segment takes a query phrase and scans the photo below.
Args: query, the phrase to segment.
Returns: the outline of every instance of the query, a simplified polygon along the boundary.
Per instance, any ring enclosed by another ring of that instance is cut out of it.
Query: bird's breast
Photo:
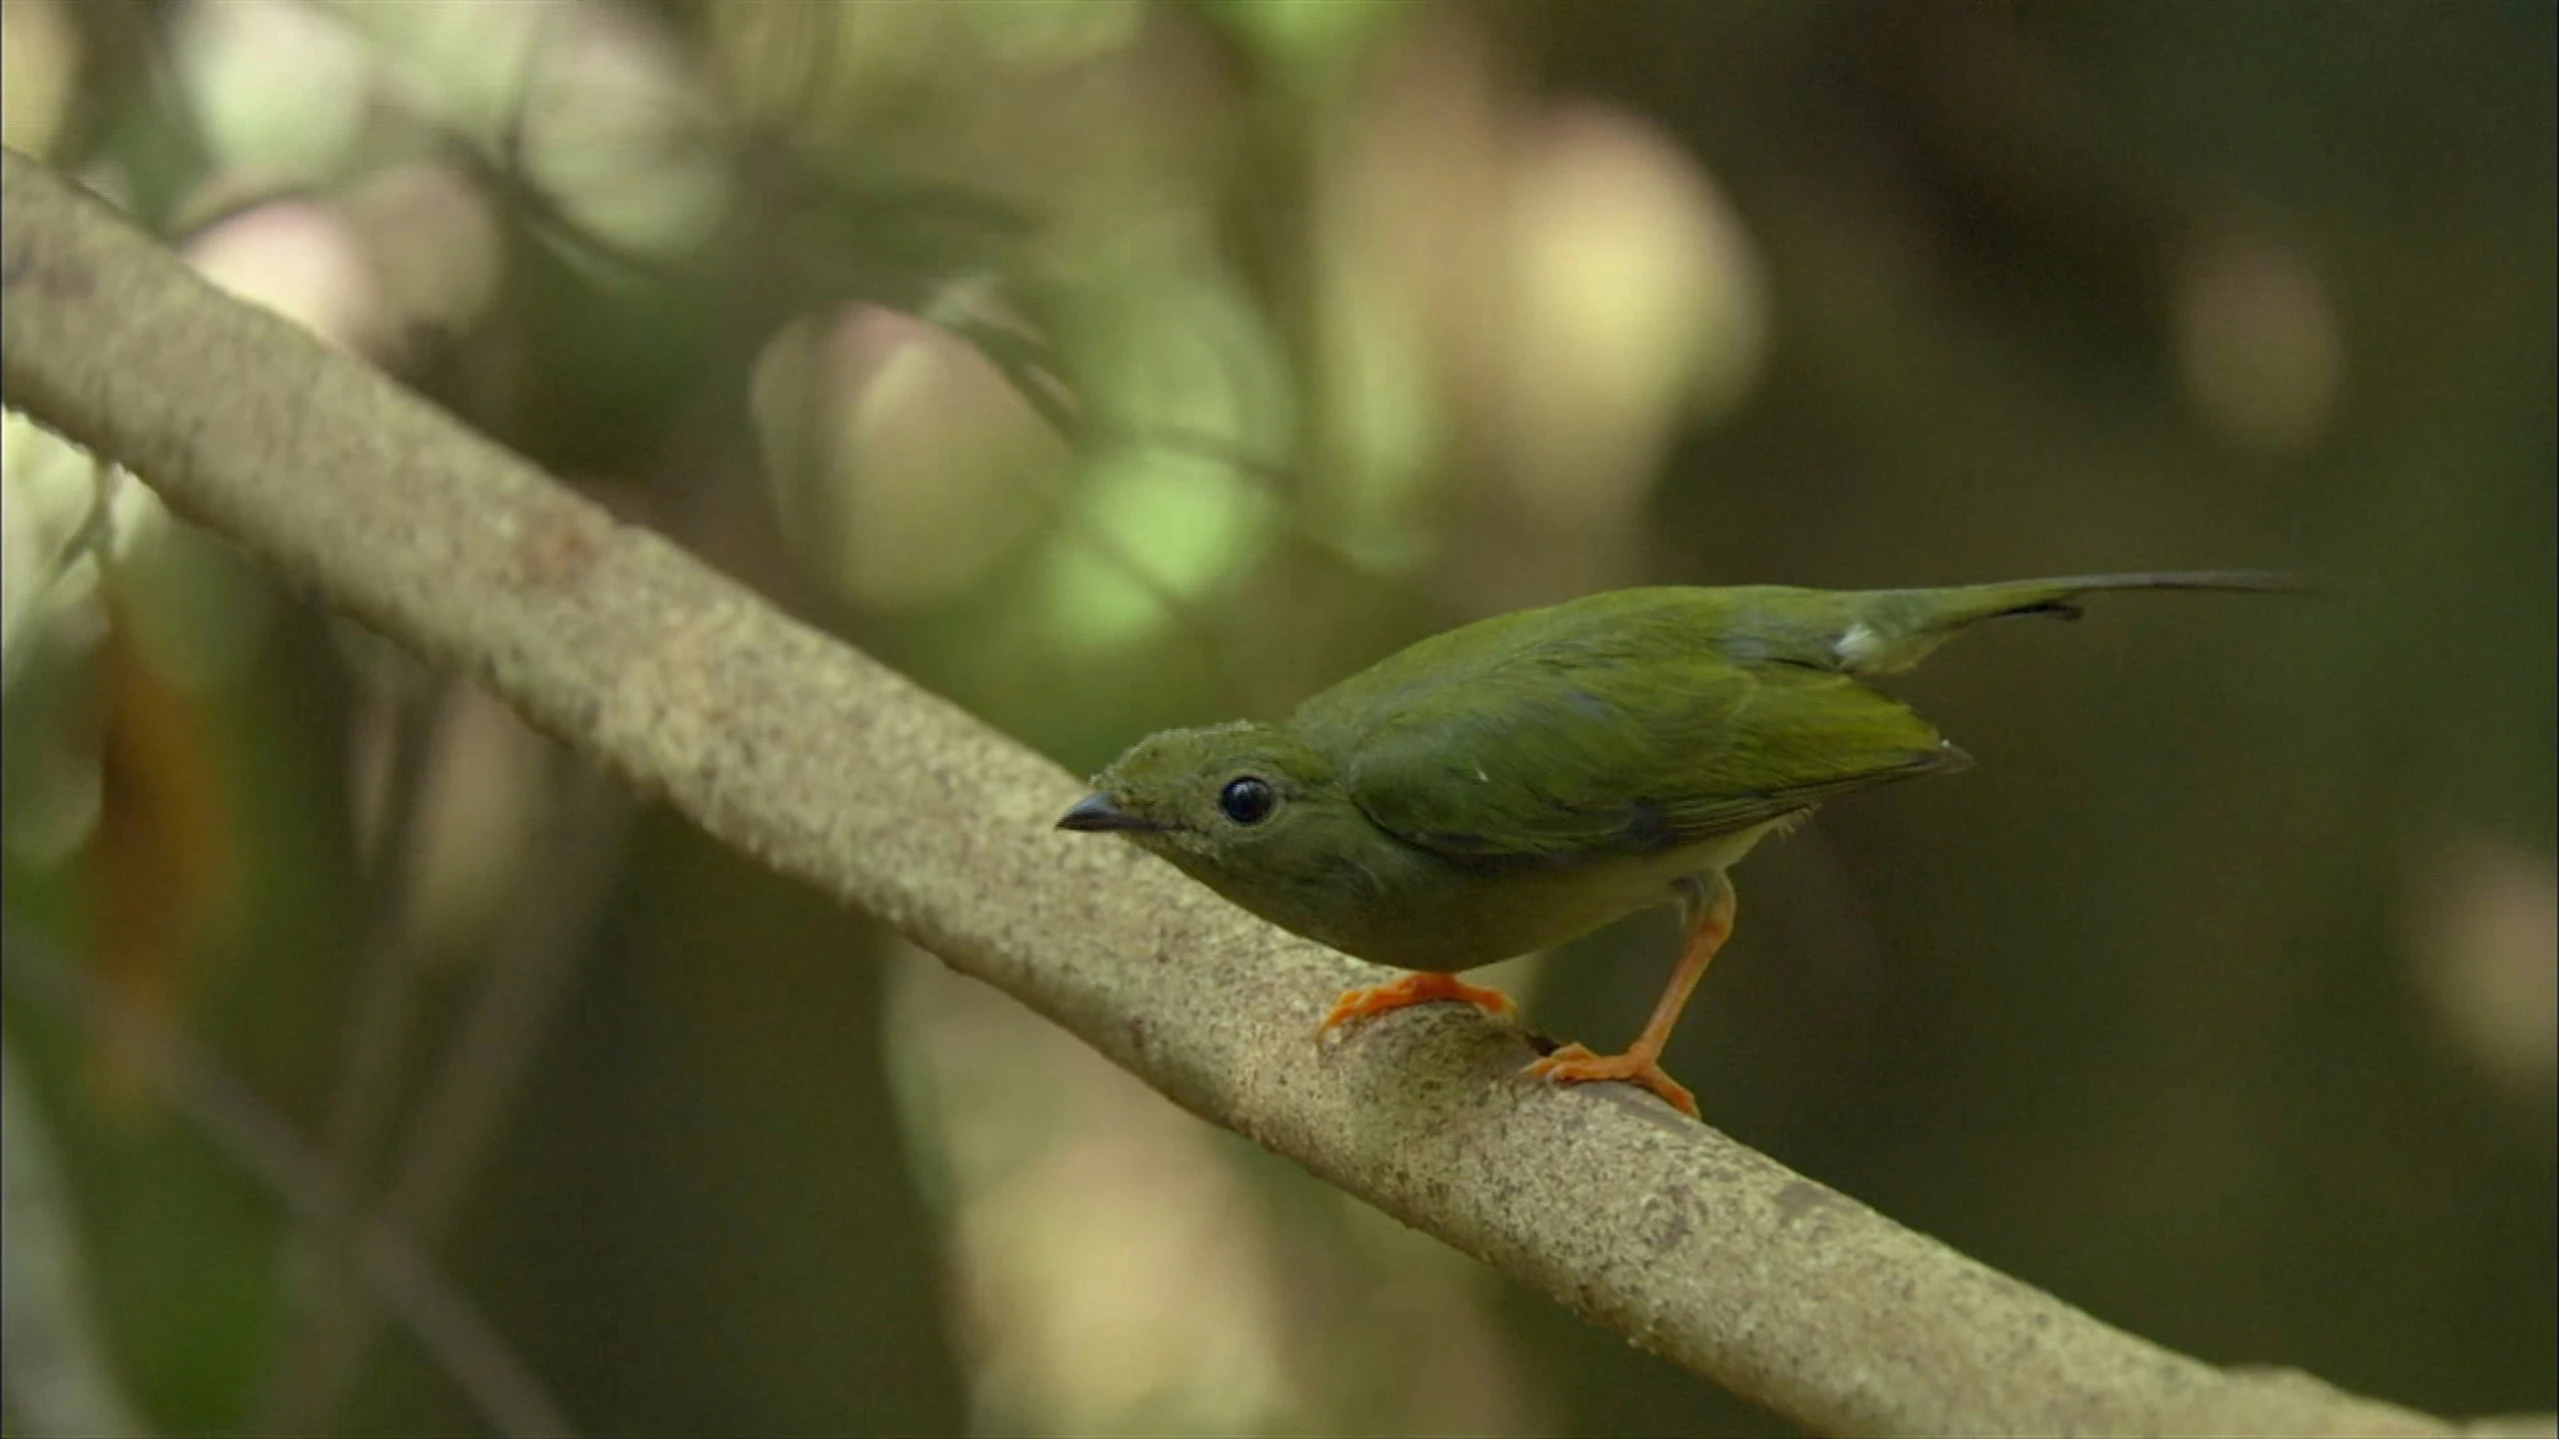
[[[1674,899],[1676,882],[1689,875],[1721,869],[1742,857],[1771,826],[1666,853],[1647,855],[1605,854],[1575,861],[1535,864],[1475,865],[1426,856],[1373,901],[1327,914],[1264,914],[1267,919],[1357,957],[1403,969],[1445,972],[1468,969],[1568,943],[1634,911]]]

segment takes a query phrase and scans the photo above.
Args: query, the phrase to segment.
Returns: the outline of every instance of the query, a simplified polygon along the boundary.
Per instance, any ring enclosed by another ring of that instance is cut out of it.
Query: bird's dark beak
[[[1080,800],[1056,822],[1059,829],[1082,832],[1142,831],[1160,828],[1153,821],[1123,809],[1107,794],[1097,793]]]

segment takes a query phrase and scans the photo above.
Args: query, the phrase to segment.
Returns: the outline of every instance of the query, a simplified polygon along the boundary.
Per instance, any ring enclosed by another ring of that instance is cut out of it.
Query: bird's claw
[[[1448,973],[1415,972],[1385,984],[1344,992],[1319,1027],[1319,1036],[1351,1020],[1373,1016],[1416,1004],[1439,1000],[1457,1000],[1473,1005],[1496,1018],[1508,1018],[1516,1014],[1516,1005],[1508,996],[1496,990],[1468,984]]]
[[[1530,1063],[1524,1073],[1558,1083],[1576,1083],[1618,1081],[1629,1082],[1645,1087],[1694,1120],[1702,1117],[1692,1093],[1673,1079],[1659,1066],[1656,1057],[1639,1049],[1608,1056],[1597,1055],[1580,1043],[1572,1043]]]

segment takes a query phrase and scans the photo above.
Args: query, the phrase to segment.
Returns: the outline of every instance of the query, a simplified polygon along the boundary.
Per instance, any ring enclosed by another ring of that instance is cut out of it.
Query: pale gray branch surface
[[[895,926],[951,964],[1018,997],[1194,1112],[1242,1133],[1637,1342],[1819,1431],[1866,1433],[2430,1434],[2454,1427],[2289,1373],[2221,1370],[2117,1330],[1921,1236],[1622,1086],[1561,1090],[1520,1080],[1523,1040],[1448,1005],[1412,1012],[1319,1051],[1314,1025],[1338,992],[1379,972],[1255,922],[1128,847],[1050,830],[1079,787],[1057,767],[856,652],[783,615],[657,536],[623,525],[390,382],[280,320],[221,297],[121,220],[20,156],[6,157],[0,374],[7,404],[136,471],[173,506],[432,662],[476,676],[546,730],[745,852]]]

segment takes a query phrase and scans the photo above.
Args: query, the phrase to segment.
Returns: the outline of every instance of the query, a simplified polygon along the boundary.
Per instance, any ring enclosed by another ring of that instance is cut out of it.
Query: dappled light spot
[[[2306,449],[2324,433],[2342,378],[2344,356],[2337,321],[2323,285],[2299,254],[2258,237],[2220,240],[2195,249],[2181,265],[2175,288],[2176,348],[2189,395],[2204,420],[2224,437],[2252,449],[2281,453]]]
[[[1039,522],[1039,476],[1063,471],[1066,446],[981,353],[948,330],[882,307],[863,305],[829,328],[799,323],[776,337],[755,369],[752,390],[767,481],[783,540],[823,583],[862,606],[894,611],[947,602],[983,580]]]
[[[2517,1093],[2548,1099],[2554,1071],[2559,1069],[2559,875],[2550,856],[2504,840],[2471,835],[2419,855],[2412,869],[2407,933],[2419,984],[2466,1057]]]
[[[204,139],[224,166],[274,183],[311,184],[337,178],[356,160],[373,66],[361,39],[319,8],[286,0],[239,0],[225,5],[187,5],[176,10],[170,50],[177,80],[186,92]]]
[[[360,242],[334,207],[291,199],[259,206],[234,216],[197,235],[185,248],[186,257],[206,279],[235,295],[288,318],[334,348],[372,355],[386,339],[380,287]]]
[[[1549,546],[1585,552],[1592,563],[1614,564],[1628,546],[1658,477],[1664,452],[1682,425],[1731,413],[1753,388],[1769,340],[1769,304],[1758,260],[1740,219],[1699,163],[1649,122],[1611,106],[1581,101],[1554,109],[1525,133],[1515,157],[1508,227],[1510,333],[1500,339],[1508,363],[1488,416],[1502,434],[1503,472],[1530,528]],[[1599,578],[1595,571],[1556,582],[1568,592]]]
[[[45,158],[61,129],[80,63],[80,39],[64,10],[62,0],[13,0],[0,8],[0,142],[25,154]]]

